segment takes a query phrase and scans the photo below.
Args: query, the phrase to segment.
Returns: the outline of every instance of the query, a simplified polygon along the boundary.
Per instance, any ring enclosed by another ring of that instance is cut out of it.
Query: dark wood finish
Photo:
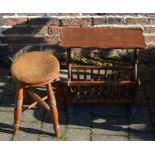
[[[111,86],[109,85],[116,86],[120,85],[118,86],[123,85],[137,85],[137,82],[135,81],[119,80],[121,81],[71,81],[69,82],[69,86],[84,85],[101,85],[99,86],[104,85]]]
[[[117,28],[112,28],[108,27],[104,28],[72,27],[60,27],[60,33],[61,39],[60,46],[67,48],[67,55],[68,77],[68,87],[70,98],[69,96],[69,101],[75,103],[87,103],[91,102],[100,103],[128,103],[126,104],[132,103],[135,95],[136,88],[139,84],[139,81],[137,75],[138,56],[138,52],[144,50],[146,46],[144,37],[141,29]],[[113,49],[134,49],[132,63],[125,67],[121,66],[79,66],[72,62],[71,57],[71,48],[90,48]]]
[[[134,50],[133,59],[133,64],[132,64],[134,68],[134,79],[135,79],[139,78],[137,77],[138,67],[138,50],[136,49]]]
[[[70,66],[72,69],[85,70],[93,70],[98,69],[102,70],[100,69],[107,70],[112,70],[110,69],[115,70],[131,70],[135,67],[130,66],[126,67],[122,66],[77,66],[70,64]]]
[[[65,27],[60,29],[61,39],[60,46],[69,48],[73,47],[90,48],[102,48],[106,49],[113,48],[135,48],[133,49],[140,48],[145,48],[146,46],[142,31],[141,29],[137,29],[119,28],[91,28],[85,27],[81,28],[73,27]]]
[[[134,65],[132,66],[125,67],[119,66],[76,66],[72,64],[70,64],[71,76],[70,74],[71,79],[68,79],[68,87],[70,88],[70,92],[72,95],[71,99],[73,103],[87,103],[91,102],[96,103],[123,103],[123,102],[128,104],[133,102],[130,101],[133,101],[133,96],[135,88],[138,86],[138,79],[135,79],[134,69],[135,69]],[[111,74],[107,73],[111,70]],[[96,70],[96,73],[94,73],[94,70]],[[87,79],[87,76],[89,76],[89,79]],[[71,71],[74,70],[74,72]],[[73,76],[76,75],[76,77]]]
[[[50,112],[53,120],[54,128],[56,136],[60,136],[60,130],[58,118],[58,112],[56,104],[56,102],[53,90],[51,86],[51,82],[57,82],[60,80],[59,75],[59,63],[55,56],[48,54],[50,53],[42,52],[38,52],[34,51],[36,52],[27,53],[20,56],[15,59],[11,67],[11,69],[12,77],[17,81],[18,85],[16,96],[16,104],[14,114],[14,135],[18,132],[22,109],[23,98],[29,96],[30,96],[36,101],[29,105],[27,109],[29,109],[33,107],[38,103],[43,107],[49,112]],[[47,96],[41,97],[37,94],[32,91],[31,89],[32,87],[36,87],[40,86],[46,86],[47,88]],[[48,104],[44,101],[49,98],[49,104]]]

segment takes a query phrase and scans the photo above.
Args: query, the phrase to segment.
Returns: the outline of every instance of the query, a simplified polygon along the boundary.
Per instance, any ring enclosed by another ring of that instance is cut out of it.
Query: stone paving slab
[[[10,78],[9,76],[0,76],[0,87],[4,87],[8,85]]]
[[[41,141],[64,141],[64,139],[63,138],[59,138],[51,136],[40,136],[38,140]]]
[[[0,76],[0,99],[2,97],[6,90],[8,86],[9,80],[10,79],[9,76]]]
[[[66,130],[66,118],[63,112],[61,111],[59,111],[59,121],[61,130],[61,134],[59,138],[56,138],[54,134],[55,133],[53,127],[53,123],[51,117],[51,115],[50,114],[46,112],[43,122],[41,129],[42,133],[40,134],[41,140],[43,136],[44,138],[48,136],[52,136],[53,140],[60,139],[64,139]]]
[[[9,75],[9,72],[11,72],[7,69],[0,67],[0,77],[5,75]]]
[[[68,123],[67,123],[68,125],[67,126],[71,128],[90,128],[92,116],[91,111],[91,107],[88,105],[70,105],[68,108]]]
[[[37,141],[39,139],[39,135],[41,131],[40,132],[41,126],[41,122],[35,123],[21,122],[20,127],[18,134],[13,137],[13,140],[16,141]]]
[[[16,92],[15,89],[16,91],[17,85],[15,84],[11,84],[11,87],[10,85],[6,88],[5,93],[4,95],[9,96],[15,96]]]
[[[6,96],[6,95],[2,97],[1,102],[1,107],[14,107],[15,103],[15,96]]]
[[[147,98],[146,97],[146,93],[142,90],[137,90],[134,104],[144,106],[148,105]]]
[[[21,125],[19,132],[15,137],[12,133],[13,115],[16,85],[15,81],[11,81],[11,85],[9,85],[9,72],[4,70],[0,69],[0,140],[9,140],[19,141],[17,140],[25,141],[23,140],[32,141],[36,140],[45,141],[62,141],[66,140],[71,141],[91,141],[89,140],[98,141],[122,141],[131,140],[136,141],[140,140],[144,141],[151,140],[155,140],[155,113],[154,109],[155,103],[155,97],[154,95],[155,89],[153,81],[153,76],[149,76],[152,74],[151,67],[149,70],[146,66],[142,66],[139,74],[142,80],[142,86],[138,88],[137,94],[135,102],[136,107],[133,115],[128,115],[126,106],[114,105],[107,105],[69,105],[68,108],[68,113],[65,113],[62,109],[62,107],[59,103],[58,107],[60,116],[60,124],[62,133],[59,138],[55,137],[54,133],[53,126],[50,115],[43,109],[39,107],[29,110],[25,111],[22,116]],[[66,70],[61,70],[61,78],[65,83],[66,81],[67,74]],[[35,90],[40,93],[44,94],[46,90]]]
[[[149,110],[147,106],[143,107],[137,107],[137,114],[129,118],[130,125],[129,126],[131,131],[136,131],[145,132],[149,132],[153,131],[153,127],[151,123],[150,115],[149,114]]]
[[[98,134],[94,134],[92,137],[92,141],[129,141],[129,138],[126,136],[116,136],[104,135]]]
[[[127,118],[123,117],[125,118],[119,117],[98,117],[94,118],[94,119],[92,123],[92,133],[95,134],[111,135],[120,136],[118,135],[123,136],[127,136],[129,135],[129,131]]]
[[[0,127],[0,141],[12,141],[13,137],[13,135],[9,129],[9,131],[4,129],[1,129]],[[7,132],[8,132],[8,133],[7,134]]]
[[[151,114],[154,115],[155,115],[155,105],[150,105]]]
[[[5,140],[3,141],[8,141],[12,140],[13,134],[12,135],[13,131],[12,133],[13,125],[12,127],[13,123],[13,114],[10,112],[7,113],[5,112],[0,111],[0,141]]]
[[[141,82],[141,83],[145,83],[147,80],[147,83],[151,83],[153,80],[152,74],[150,72],[147,66],[143,64],[142,64],[138,66],[138,76]]]
[[[149,100],[150,110],[151,114],[154,115],[155,115],[155,100],[151,100],[153,99]]]
[[[154,133],[155,131],[155,115],[152,115],[151,119],[152,117],[152,121],[154,129]]]
[[[150,105],[155,105],[155,99],[149,99],[149,101],[148,101]]]
[[[64,140],[69,141],[89,141],[90,139],[90,129],[79,129],[71,128],[67,128],[66,139]]]
[[[94,106],[93,109],[93,115],[102,116],[117,116],[115,117],[120,116],[127,116],[127,109],[128,107],[124,105],[97,105],[99,106]]]
[[[131,132],[130,135],[129,139],[132,141],[154,141],[155,139],[154,140],[154,135],[152,133],[148,133],[136,132]]]
[[[38,121],[42,121],[43,119],[43,115],[45,111],[43,108],[38,107],[34,109],[30,109],[23,112],[22,115],[21,121],[25,122],[29,123],[27,122],[33,123],[37,123]]]
[[[13,96],[3,96],[0,102],[0,111],[11,112],[13,113],[14,109],[14,103],[15,97]]]
[[[146,87],[147,97],[151,99],[155,99],[155,82],[152,81],[151,83],[146,83],[145,85]]]

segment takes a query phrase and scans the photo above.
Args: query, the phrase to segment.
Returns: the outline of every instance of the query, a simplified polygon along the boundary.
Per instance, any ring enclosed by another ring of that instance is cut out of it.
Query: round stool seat
[[[11,73],[13,78],[18,81],[24,83],[33,84],[37,84],[47,82],[50,80],[54,79],[58,74],[59,72],[59,63],[56,57],[46,52],[40,52],[34,51],[36,52],[23,53],[25,54],[21,55],[14,60],[11,67]]]

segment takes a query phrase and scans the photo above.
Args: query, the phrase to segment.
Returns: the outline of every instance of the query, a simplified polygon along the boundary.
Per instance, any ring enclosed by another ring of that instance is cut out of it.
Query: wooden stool
[[[15,135],[18,131],[22,112],[22,108],[23,100],[27,95],[29,95],[34,99],[37,101],[30,105],[29,108],[30,108],[38,103],[51,113],[51,116],[53,120],[54,128],[56,136],[60,136],[60,129],[58,119],[58,112],[56,104],[56,102],[53,90],[51,84],[52,81],[59,81],[59,70],[60,66],[58,60],[52,55],[48,53],[44,52],[40,52],[34,51],[35,52],[26,53],[16,58],[12,64],[11,68],[11,72],[13,79],[17,81],[18,85],[16,93],[16,101],[14,113],[14,133]],[[31,90],[33,86],[34,87],[39,87],[41,86],[46,86],[48,95],[42,98]],[[49,104],[47,104],[44,100],[48,98],[49,100]]]

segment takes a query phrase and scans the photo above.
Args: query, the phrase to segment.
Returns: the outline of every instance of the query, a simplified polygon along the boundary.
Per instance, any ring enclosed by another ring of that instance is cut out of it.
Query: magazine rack
[[[70,103],[94,103],[92,102],[99,103],[123,103],[131,104],[133,101],[135,95],[136,89],[139,84],[139,80],[137,76],[138,53],[145,49],[146,46],[142,30],[140,29],[118,28],[112,28],[108,27],[104,28],[72,27],[61,27],[60,30],[60,36],[61,40],[60,42],[60,46],[67,49],[67,55],[68,77],[68,88],[69,92],[68,96],[69,98],[67,101]],[[133,57],[130,65],[126,66],[97,66],[77,65],[72,61],[71,56],[71,48],[84,48],[115,49],[133,49]]]

